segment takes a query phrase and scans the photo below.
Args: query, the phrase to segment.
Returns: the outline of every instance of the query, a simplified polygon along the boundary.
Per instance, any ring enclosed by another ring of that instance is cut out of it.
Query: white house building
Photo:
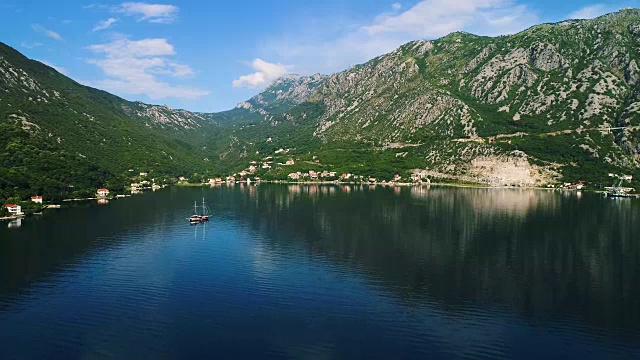
[[[5,207],[11,215],[22,215],[22,209],[20,205],[14,204],[6,204]]]
[[[43,202],[43,197],[41,196],[32,196],[31,199],[32,202],[42,204]]]
[[[97,190],[97,195],[100,197],[104,197],[108,195],[109,194],[109,190],[105,188],[101,188]]]

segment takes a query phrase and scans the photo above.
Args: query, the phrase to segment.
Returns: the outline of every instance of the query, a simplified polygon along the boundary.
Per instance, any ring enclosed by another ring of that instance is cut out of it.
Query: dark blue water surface
[[[26,218],[20,225],[0,222],[0,359],[67,359],[362,358],[484,359],[489,358],[541,359],[589,359],[640,358],[640,200],[603,198],[598,195],[531,190],[432,188],[392,188],[326,185],[240,185],[215,188],[173,188],[102,204],[84,203]],[[186,220],[194,201],[205,197],[214,215],[206,225],[190,226]]]

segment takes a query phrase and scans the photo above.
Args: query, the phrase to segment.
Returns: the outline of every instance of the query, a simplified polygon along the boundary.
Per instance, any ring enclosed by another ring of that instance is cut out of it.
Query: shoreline
[[[331,181],[298,181],[276,180],[261,180],[248,183],[250,185],[257,185],[263,183],[271,184],[294,185],[342,185],[365,186],[396,187],[408,187],[439,186],[465,188],[492,189],[529,189],[553,191],[579,191],[601,193],[605,193],[605,190],[585,189],[579,189],[553,188],[537,186],[506,186],[485,184],[436,182],[424,183],[379,183]],[[225,181],[216,183],[182,183],[174,185],[181,187],[215,187],[224,185],[247,184],[247,181],[238,181],[228,182]]]
[[[575,189],[554,188],[530,186],[499,186],[486,184],[462,184],[437,182],[425,183],[365,183],[330,181],[297,181],[295,182],[283,180],[262,180],[248,183],[256,185],[263,183],[270,184],[293,185],[339,185],[362,186],[387,187],[417,187],[434,186],[460,188],[487,189],[537,190],[575,192],[583,192],[599,194],[606,194],[606,190],[584,189],[579,190]],[[215,187],[225,185],[247,184],[247,182],[233,181],[235,182],[207,183],[178,183],[173,185],[179,187]],[[111,200],[131,197],[135,194],[123,194],[109,197],[98,197],[80,198],[64,199],[60,201],[67,203],[74,202],[97,200]],[[0,221],[20,219],[33,214],[24,214],[24,215],[0,217]],[[43,210],[54,209],[59,209],[63,206],[56,204],[44,205]],[[640,198],[640,194],[632,194],[630,198],[635,199]]]

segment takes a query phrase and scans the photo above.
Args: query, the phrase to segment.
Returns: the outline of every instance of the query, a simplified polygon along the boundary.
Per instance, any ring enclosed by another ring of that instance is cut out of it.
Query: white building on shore
[[[16,216],[23,215],[22,209],[20,205],[14,204],[6,204],[5,207],[10,214]]]

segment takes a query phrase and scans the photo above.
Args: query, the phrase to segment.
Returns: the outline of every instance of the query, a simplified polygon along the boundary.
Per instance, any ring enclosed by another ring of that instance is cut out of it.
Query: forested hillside
[[[40,62],[30,60],[6,45],[0,44],[0,162],[0,198],[40,193],[62,196],[91,191],[97,186],[123,187],[131,169],[165,176],[192,175],[227,175],[265,161],[270,165],[256,169],[252,175],[267,178],[284,178],[293,171],[323,170],[358,174],[389,180],[394,174],[420,171],[434,178],[498,185],[535,186],[585,180],[595,189],[610,185],[609,173],[640,174],[640,10],[627,9],[592,20],[569,20],[554,24],[542,24],[512,36],[484,37],[458,32],[433,41],[419,40],[405,44],[394,51],[335,74],[306,76],[286,75],[254,97],[223,113],[205,114],[124,100],[111,94],[81,85]],[[285,166],[287,160],[296,162]]]

